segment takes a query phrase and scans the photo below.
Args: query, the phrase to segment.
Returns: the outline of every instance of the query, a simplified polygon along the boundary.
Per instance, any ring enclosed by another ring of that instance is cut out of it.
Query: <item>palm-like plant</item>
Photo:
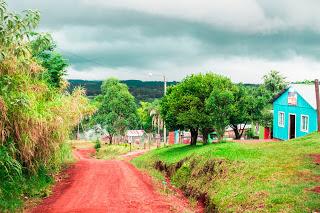
[[[154,100],[156,101],[153,101],[149,109],[149,114],[152,118],[152,129],[157,129],[158,134],[160,134],[160,130],[163,129],[163,125],[164,123],[160,113],[160,103],[158,99]]]

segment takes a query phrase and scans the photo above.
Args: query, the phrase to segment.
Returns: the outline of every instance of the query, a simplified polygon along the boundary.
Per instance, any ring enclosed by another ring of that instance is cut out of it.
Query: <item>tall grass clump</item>
[[[78,123],[82,117],[92,113],[93,109],[89,104],[89,100],[85,97],[83,89],[77,89],[71,94],[65,92],[67,83],[62,79],[58,87],[50,85],[45,77],[48,70],[41,66],[34,54],[37,48],[47,45],[49,41],[40,34],[33,33],[39,21],[39,12],[27,11],[21,15],[9,12],[4,1],[0,0],[0,55],[0,212],[7,211],[13,211],[22,206],[22,197],[43,196],[47,194],[47,187],[53,180],[52,175],[58,171],[63,163],[71,160],[70,147],[65,144],[71,131]]]

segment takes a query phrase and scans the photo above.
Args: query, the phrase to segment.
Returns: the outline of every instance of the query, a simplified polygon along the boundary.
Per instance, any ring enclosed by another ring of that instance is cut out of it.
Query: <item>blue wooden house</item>
[[[273,109],[274,113],[273,126],[273,137],[278,139],[285,140],[303,136],[317,130],[317,112],[315,88],[314,85],[297,84],[293,84],[276,96],[273,101]]]

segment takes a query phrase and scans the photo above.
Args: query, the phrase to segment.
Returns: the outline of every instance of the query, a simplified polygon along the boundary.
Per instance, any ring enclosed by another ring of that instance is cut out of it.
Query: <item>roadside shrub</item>
[[[246,135],[247,139],[253,139],[255,136],[253,129],[249,128],[251,129],[249,129],[246,131]]]
[[[101,144],[99,139],[98,138],[95,142],[94,148],[96,149],[97,152],[101,147]]]
[[[0,149],[0,206],[0,212],[7,210],[12,211],[20,206],[21,206],[22,202],[19,198],[20,194],[24,191],[22,190],[21,185],[23,182],[22,168],[21,164],[10,155],[10,151],[6,147],[2,146]]]
[[[30,176],[25,177],[26,180],[24,196],[27,197],[40,197],[40,198],[48,196],[50,193],[50,187],[49,187],[54,181],[53,177],[49,174],[53,171],[51,171],[47,168],[43,166],[40,166],[35,173]]]

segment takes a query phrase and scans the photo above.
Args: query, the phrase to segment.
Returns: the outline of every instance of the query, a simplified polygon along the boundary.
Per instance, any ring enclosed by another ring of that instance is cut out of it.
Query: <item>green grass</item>
[[[130,146],[127,144],[122,144],[118,145],[112,144],[113,145],[106,144],[105,145],[101,145],[101,148],[98,149],[96,155],[97,158],[100,159],[108,160],[111,159],[116,159],[122,155],[123,155],[130,152]],[[134,146],[132,146],[132,151],[138,149]]]
[[[21,211],[24,206],[24,202],[27,200],[29,201],[33,199],[43,198],[47,196],[51,193],[51,189],[54,182],[54,175],[58,173],[62,168],[64,166],[74,161],[71,151],[71,145],[67,143],[62,143],[58,151],[51,157],[47,167],[40,165],[36,171],[32,173],[23,168],[21,164],[10,156],[10,150],[4,146],[0,148],[0,212],[14,212]]]
[[[285,142],[263,143],[226,143],[206,145],[198,145],[194,147],[186,145],[178,145],[154,150],[140,157],[133,159],[133,163],[139,168],[149,171],[152,175],[156,174],[154,167],[156,161],[161,161],[171,168],[175,168],[176,163],[187,158],[180,168],[174,169],[171,175],[171,179],[174,184],[182,189],[191,196],[198,197],[205,193],[208,197],[208,206],[216,205],[220,212],[309,212],[320,209],[320,195],[309,190],[319,185],[320,166],[313,163],[309,155],[317,153],[320,154],[320,134],[316,133],[305,137]]]

